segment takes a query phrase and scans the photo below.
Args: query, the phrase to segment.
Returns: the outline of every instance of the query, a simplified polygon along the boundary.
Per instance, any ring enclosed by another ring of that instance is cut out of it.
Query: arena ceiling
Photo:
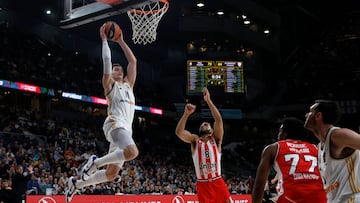
[[[321,31],[326,27],[336,22],[343,20],[344,16],[356,11],[356,1],[352,0],[339,3],[324,1],[313,1],[307,0],[297,1],[273,0],[170,0],[170,6],[168,11],[160,22],[158,29],[157,45],[164,43],[168,44],[175,43],[175,44],[200,41],[206,39],[210,43],[225,44],[225,40],[229,44],[236,44],[232,46],[241,46],[258,47],[262,50],[276,54],[282,54],[286,57],[285,45],[292,46],[307,40],[318,40]],[[57,27],[63,18],[64,0],[50,1],[44,0],[26,1],[19,4],[17,2],[8,0],[2,0],[1,4],[3,8],[9,7],[13,10],[17,10],[39,18]],[[84,38],[92,40],[98,39],[98,27],[106,20],[114,20],[118,22],[127,35],[131,35],[132,31],[130,21],[125,13],[77,27],[76,28],[65,30],[70,33],[78,35]],[[235,24],[237,20],[242,21],[242,15],[246,15],[251,22],[249,25],[243,25]],[[268,38],[260,36],[265,29],[269,29],[270,33]],[[45,15],[45,9],[52,9],[53,15]],[[199,2],[203,2],[206,6],[199,8],[195,5]],[[224,11],[224,16],[217,15],[217,11]],[[249,35],[246,29],[251,30]],[[277,38],[272,41],[271,37]],[[279,45],[276,43],[283,43]]]

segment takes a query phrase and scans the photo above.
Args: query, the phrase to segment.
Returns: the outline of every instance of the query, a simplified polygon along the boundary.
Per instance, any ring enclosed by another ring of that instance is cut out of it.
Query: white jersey
[[[214,138],[213,137],[206,142],[205,142],[200,139],[198,139],[194,152],[192,155],[193,161],[195,168],[197,179],[203,180],[215,178],[221,176],[221,165],[220,167],[221,159],[221,154],[218,149],[217,144]]]
[[[323,180],[329,203],[341,203],[360,202],[360,172],[359,174],[360,166],[360,150],[355,150],[352,155],[343,159],[333,159],[330,155],[330,136],[333,130],[338,129],[338,127],[332,127],[327,134],[326,138],[325,143],[320,143],[318,147],[319,151],[319,162],[320,170]]]
[[[113,129],[119,128],[123,128],[131,132],[132,132],[132,125],[134,117],[135,107],[135,99],[132,87],[127,83],[121,83],[115,82],[110,93],[106,97],[108,104],[107,113],[108,115],[104,123],[103,128],[106,136],[108,137],[110,133]]]

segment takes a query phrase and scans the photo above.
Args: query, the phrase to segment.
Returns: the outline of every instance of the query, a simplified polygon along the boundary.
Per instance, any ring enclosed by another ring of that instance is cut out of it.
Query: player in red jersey
[[[295,118],[284,118],[279,129],[278,138],[279,141],[269,145],[263,150],[261,160],[258,167],[254,187],[252,194],[252,203],[262,203],[263,201],[264,187],[268,180],[270,170],[272,166],[276,170],[278,178],[278,185],[277,189],[278,197],[277,203],[306,203],[310,202],[323,203],[327,203],[326,193],[323,184],[318,165],[318,151],[315,145],[311,144],[310,142],[304,141],[307,134],[303,122]]]
[[[197,178],[196,186],[198,199],[200,203],[230,203],[232,202],[229,191],[225,182],[221,175],[221,147],[224,131],[222,118],[220,113],[210,98],[210,94],[207,88],[203,88],[203,93],[204,99],[209,107],[214,120],[213,129],[210,123],[206,122],[202,123],[199,129],[199,135],[190,133],[185,127],[187,121],[190,115],[195,112],[196,106],[192,104],[186,104],[184,112],[176,127],[175,133],[184,142],[191,144],[191,149],[193,161]]]

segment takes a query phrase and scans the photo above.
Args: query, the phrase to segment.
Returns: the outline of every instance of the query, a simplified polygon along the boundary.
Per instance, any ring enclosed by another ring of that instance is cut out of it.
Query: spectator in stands
[[[191,195],[195,194],[192,187],[190,186],[189,185],[184,193],[186,195]]]
[[[54,157],[53,157],[56,162],[59,162],[64,159],[64,158],[60,151],[56,150],[54,153]]]
[[[245,190],[241,191],[241,194],[252,194],[252,190],[251,192],[250,188],[248,184],[245,184],[244,189]]]
[[[31,195],[36,195],[40,193],[41,192],[40,185],[38,180],[38,176],[37,178],[33,173],[30,180],[28,180],[27,185],[27,189],[26,194]]]
[[[184,195],[184,189],[182,188],[177,188],[176,192],[173,193],[179,195]]]
[[[22,199],[23,199],[25,194],[27,190],[27,184],[28,180],[30,180],[33,173],[33,166],[31,165],[28,166],[27,171],[24,172],[24,170],[23,166],[19,165],[16,168],[16,173],[11,177],[12,183],[12,187],[13,193],[12,202],[17,203],[21,203]]]
[[[41,194],[46,194],[47,190],[50,189],[52,194],[53,189],[52,184],[51,184],[48,176],[41,176],[42,181],[39,181],[39,183]]]
[[[10,187],[7,179],[1,179],[0,177],[0,203],[12,203],[13,201],[12,192],[13,192],[11,187]]]
[[[8,172],[10,169],[10,167],[5,158],[4,158],[0,160],[0,173],[1,177],[0,178],[7,179],[11,178],[10,177]]]
[[[55,195],[59,194],[59,190],[58,179],[57,177],[54,177],[52,182],[53,194]]]
[[[69,172],[65,171],[61,173],[63,175],[59,178],[58,185],[62,188],[66,188],[68,180],[69,180],[68,173]]]
[[[163,194],[162,190],[162,186],[160,185],[154,185],[154,189],[152,194],[158,195],[162,195]]]
[[[64,156],[66,160],[74,160],[75,156],[76,155],[71,146],[67,146],[69,147],[64,151]]]

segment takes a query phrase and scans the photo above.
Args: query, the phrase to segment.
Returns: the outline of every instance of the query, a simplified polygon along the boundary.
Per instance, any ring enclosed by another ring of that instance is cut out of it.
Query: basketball
[[[112,21],[109,21],[105,23],[105,34],[106,34],[108,39],[115,40],[116,40],[121,36],[122,32],[119,26],[116,22]]]

